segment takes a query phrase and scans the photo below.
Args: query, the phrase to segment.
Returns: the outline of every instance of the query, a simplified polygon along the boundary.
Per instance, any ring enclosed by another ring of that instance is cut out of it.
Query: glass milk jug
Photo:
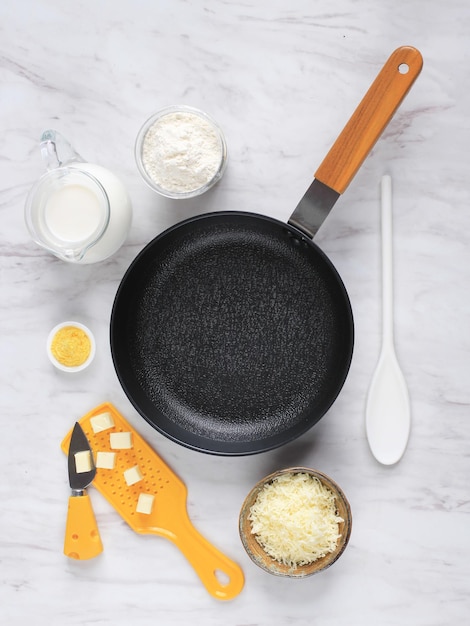
[[[122,182],[110,171],[98,165],[85,162],[59,132],[52,130],[48,130],[43,133],[40,144],[41,152],[47,171],[32,188],[27,199],[25,209],[25,221],[32,238],[36,243],[66,262],[86,264],[102,261],[116,252],[124,242],[130,228],[132,217],[132,208],[129,196]]]

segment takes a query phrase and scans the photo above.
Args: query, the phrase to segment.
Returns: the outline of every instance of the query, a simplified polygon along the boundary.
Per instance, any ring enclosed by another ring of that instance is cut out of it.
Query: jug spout
[[[77,263],[82,260],[87,249],[86,247],[81,249],[66,249],[60,252],[56,251],[53,253],[57,256],[63,260],[68,262]]]
[[[84,159],[78,154],[67,140],[57,131],[50,129],[43,132],[40,142],[41,155],[46,167],[48,171],[58,168],[73,162],[84,162]]]
[[[87,247],[79,248],[67,248],[59,246],[51,246],[49,242],[44,241],[43,239],[38,236],[34,236],[33,239],[38,245],[52,254],[63,261],[71,263],[78,263],[82,261],[87,251]]]

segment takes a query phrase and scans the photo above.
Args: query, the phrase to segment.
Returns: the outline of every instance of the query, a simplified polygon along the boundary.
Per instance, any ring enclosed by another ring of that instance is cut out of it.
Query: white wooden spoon
[[[406,383],[395,353],[393,329],[393,268],[392,233],[392,190],[391,177],[385,174],[381,181],[382,258],[382,346],[378,362],[369,389],[366,410],[366,432],[370,448],[376,460],[385,465],[392,465],[400,460],[406,449],[409,437],[411,421],[410,401]]]

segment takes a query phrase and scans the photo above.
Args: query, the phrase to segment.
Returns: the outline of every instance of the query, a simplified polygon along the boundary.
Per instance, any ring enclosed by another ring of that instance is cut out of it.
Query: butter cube
[[[107,412],[94,416],[90,418],[90,423],[93,430],[95,434],[114,427],[114,421],[112,416],[110,412]]]
[[[137,505],[136,512],[146,514],[151,514],[153,508],[154,500],[154,495],[150,494],[142,493],[139,496]]]
[[[96,457],[96,467],[104,469],[114,469],[116,453],[114,452],[108,452],[98,451]]]
[[[136,465],[128,469],[123,472],[125,480],[128,486],[130,486],[142,480],[143,476],[138,465]]]
[[[81,451],[74,454],[76,473],[83,473],[88,472],[92,470],[92,464],[91,455],[89,450],[84,450],[86,451]]]
[[[117,433],[110,433],[110,445],[112,449],[132,449],[132,432],[119,432]]]

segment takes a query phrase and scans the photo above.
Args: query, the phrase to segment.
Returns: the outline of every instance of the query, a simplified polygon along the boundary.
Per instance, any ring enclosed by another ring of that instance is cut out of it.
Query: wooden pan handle
[[[409,46],[404,46],[395,50],[391,55],[321,164],[315,174],[315,178],[340,194],[344,192],[358,170],[391,119],[418,76],[422,68],[423,60],[419,50]]]

